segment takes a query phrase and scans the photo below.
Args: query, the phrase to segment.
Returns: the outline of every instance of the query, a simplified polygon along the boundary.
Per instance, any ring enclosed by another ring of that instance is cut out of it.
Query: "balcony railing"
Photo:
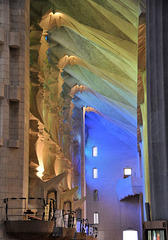
[[[5,221],[6,233],[10,235],[19,239],[25,240],[30,239],[62,239],[66,237],[69,239],[78,239],[79,235],[82,234],[86,237],[83,239],[89,239],[97,237],[98,228],[93,225],[90,225],[87,221],[87,219],[76,219],[74,211],[64,210],[55,209],[55,199],[49,199],[49,204],[45,202],[45,199],[41,198],[32,198],[8,198],[4,199],[5,207],[6,220]],[[32,207],[27,208],[27,204],[28,200],[33,202],[34,200],[36,203],[36,207]]]

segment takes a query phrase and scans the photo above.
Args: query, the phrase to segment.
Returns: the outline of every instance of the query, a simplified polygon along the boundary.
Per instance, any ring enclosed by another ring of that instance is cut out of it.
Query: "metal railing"
[[[23,197],[19,198],[16,198],[12,197],[14,198],[7,198],[3,199],[3,201],[5,205],[5,210],[6,220],[33,220],[50,221],[54,221],[54,227],[76,228],[76,232],[84,233],[88,236],[93,236],[96,238],[98,234],[98,227],[93,224],[89,224],[87,219],[76,218],[75,214],[77,213],[75,211],[65,210],[60,210],[55,208],[56,204],[56,200],[55,200],[51,198],[49,199],[49,203],[44,200],[46,199],[42,198],[37,198],[31,197],[27,198]],[[34,207],[33,208],[33,203],[28,209],[27,205],[28,201],[35,201],[36,206]]]
[[[50,199],[50,204],[48,204],[46,203],[44,198],[37,198],[31,197],[27,198],[23,197],[19,198],[13,198],[6,198],[3,200],[5,204],[5,210],[6,220],[10,220],[14,219],[21,220],[30,220],[28,219],[37,220],[48,220],[46,221],[52,220],[53,216],[51,216],[54,211],[54,199]],[[27,205],[28,200],[35,201],[36,205],[35,207],[32,206],[28,208]]]

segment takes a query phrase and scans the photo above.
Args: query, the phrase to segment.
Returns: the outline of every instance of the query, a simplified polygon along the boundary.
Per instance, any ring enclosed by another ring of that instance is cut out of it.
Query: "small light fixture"
[[[94,146],[92,149],[92,155],[93,157],[97,157],[98,155],[98,150],[97,146]]]

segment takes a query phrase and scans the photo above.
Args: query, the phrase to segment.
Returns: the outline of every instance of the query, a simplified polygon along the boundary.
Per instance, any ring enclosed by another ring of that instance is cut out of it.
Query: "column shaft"
[[[168,165],[167,152],[168,140],[167,142],[168,134],[168,87],[168,26],[168,20],[167,16],[168,8],[168,0],[148,0],[147,3],[147,93],[148,115],[148,124],[149,168],[150,182],[151,196],[151,200],[152,220],[157,220],[168,219]]]

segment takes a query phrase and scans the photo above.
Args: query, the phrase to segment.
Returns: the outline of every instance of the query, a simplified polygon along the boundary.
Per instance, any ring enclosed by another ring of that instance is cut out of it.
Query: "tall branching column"
[[[85,113],[86,109],[84,106],[82,109],[82,121],[81,138],[81,197],[85,197],[86,195],[86,189],[85,172]],[[86,218],[86,200],[83,205],[83,209],[81,210],[83,210],[82,215],[83,218]]]

